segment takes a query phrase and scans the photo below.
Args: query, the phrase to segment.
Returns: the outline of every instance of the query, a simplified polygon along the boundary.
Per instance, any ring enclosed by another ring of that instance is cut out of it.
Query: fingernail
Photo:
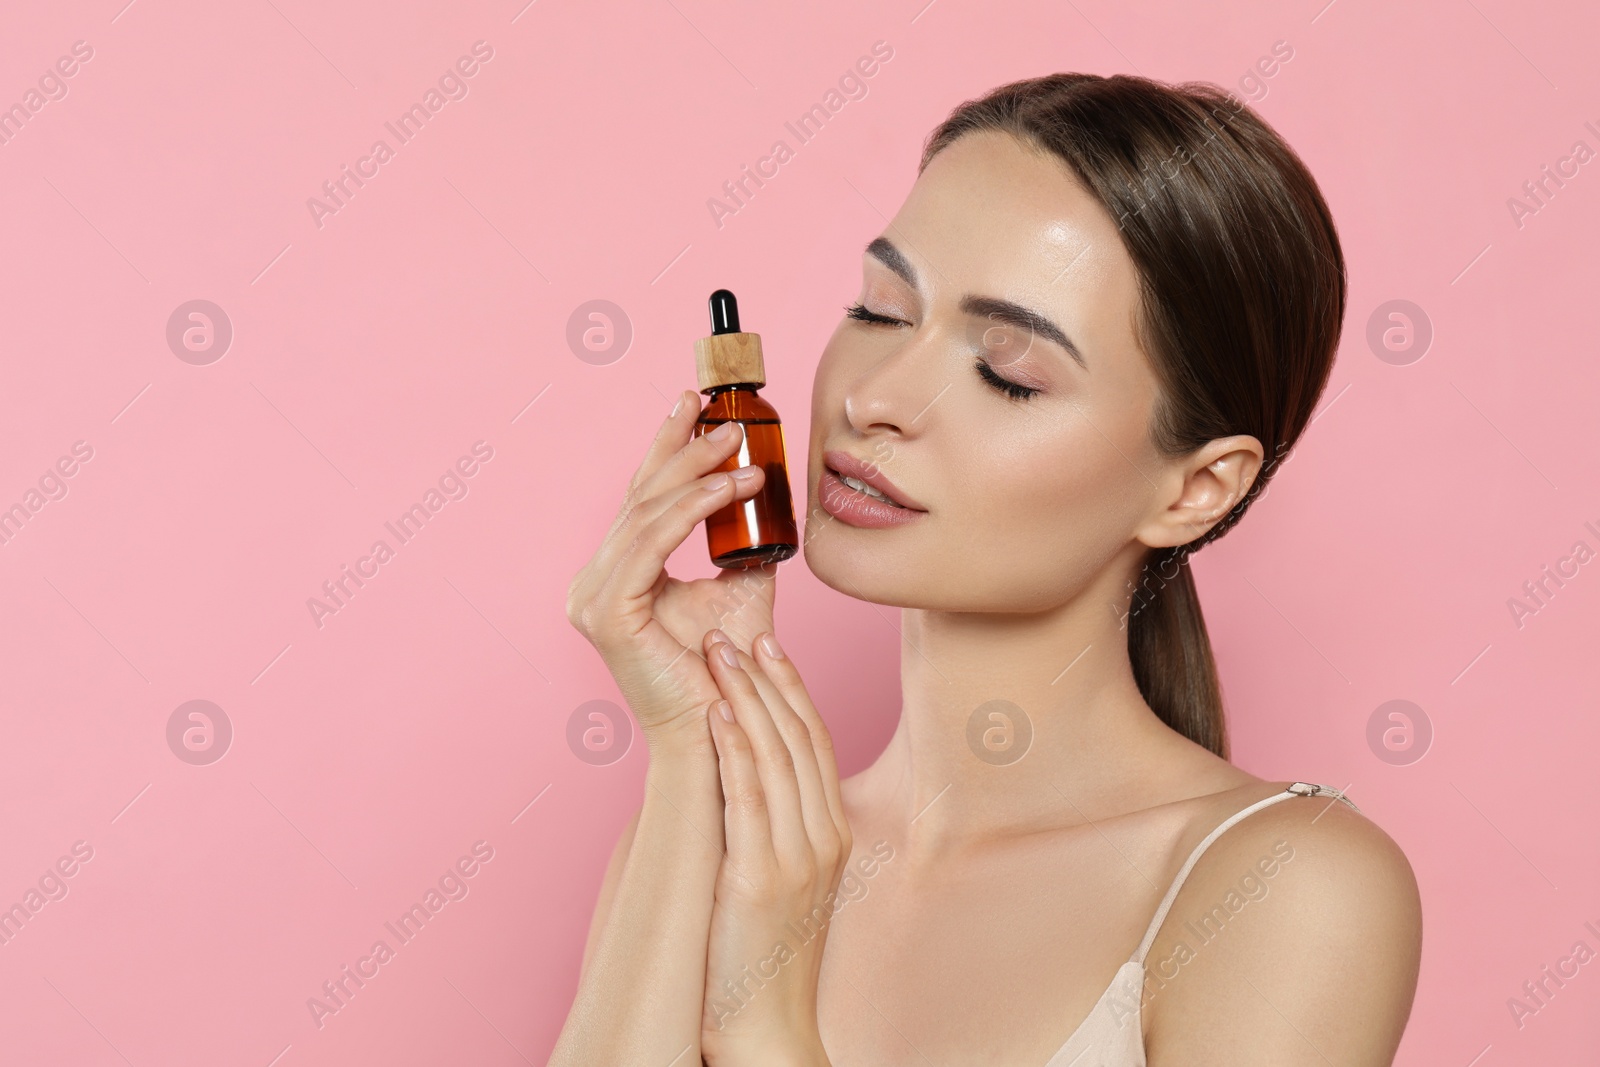
[[[718,712],[725,721],[731,723],[735,721],[731,710],[731,704],[725,700],[720,700],[718,703]]]
[[[680,392],[676,402],[668,418],[676,417],[682,409],[687,395],[686,392]]]
[[[729,482],[729,478],[727,474],[719,474],[705,483],[705,488],[708,492],[723,489]]]
[[[732,643],[723,642],[718,645],[718,652],[722,659],[728,666],[736,668],[740,665]]]
[[[754,466],[741,467],[729,472],[736,481],[745,482],[755,477],[757,472]]]
[[[731,440],[737,431],[737,424],[732,422],[724,422],[706,436],[719,443],[725,443]]]
[[[726,634],[718,628],[714,628],[707,633],[711,644],[714,645],[720,643],[730,643],[730,640]]]
[[[779,644],[774,634],[769,633],[760,637],[760,641],[764,650],[768,656],[774,659],[784,659],[784,653]]]

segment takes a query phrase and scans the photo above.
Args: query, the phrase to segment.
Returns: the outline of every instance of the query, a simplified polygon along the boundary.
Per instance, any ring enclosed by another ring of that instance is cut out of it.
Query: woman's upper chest
[[[837,1065],[960,1062],[1044,1064],[1089,1013],[1135,948],[1164,889],[1183,821],[1169,813],[1153,813],[1110,826],[1078,826],[960,852],[938,860],[922,860],[867,823],[856,830],[854,854],[839,891],[841,904],[830,922],[819,983],[819,1025],[831,1058]]]

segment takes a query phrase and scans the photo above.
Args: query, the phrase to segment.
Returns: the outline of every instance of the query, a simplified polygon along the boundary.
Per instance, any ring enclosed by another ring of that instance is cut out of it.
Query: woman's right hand
[[[706,632],[720,627],[738,645],[747,648],[753,636],[771,628],[776,566],[721,570],[716,577],[685,582],[666,575],[666,559],[707,516],[734,501],[750,498],[761,488],[766,474],[757,466],[742,467],[729,474],[714,472],[739,450],[744,428],[733,422],[701,437],[693,433],[700,409],[696,396],[685,390],[674,412],[665,420],[630,483],[617,516],[592,559],[579,571],[568,588],[567,618],[599,652],[648,739],[684,726],[705,733],[704,708],[722,696],[701,655]]]

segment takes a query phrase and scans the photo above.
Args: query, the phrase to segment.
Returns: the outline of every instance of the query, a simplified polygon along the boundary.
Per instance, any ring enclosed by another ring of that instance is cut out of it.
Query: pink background
[[[1408,852],[1424,892],[1427,944],[1400,1064],[1589,1063],[1600,1045],[1600,963],[1590,963],[1519,1029],[1506,1001],[1600,926],[1595,643],[1600,564],[1589,563],[1519,629],[1506,602],[1581,540],[1600,550],[1593,315],[1600,170],[1590,162],[1520,227],[1507,202],[1581,141],[1600,149],[1595,13],[1584,5],[1303,3],[827,4],[788,12],[703,0],[618,4],[99,1],[7,7],[0,42],[0,105],[18,101],[81,39],[94,53],[0,150],[4,387],[0,391],[0,508],[19,503],[79,440],[93,453],[1,549],[1,907],[20,901],[79,840],[94,853],[0,950],[0,1026],[6,1063],[311,1065],[543,1062],[564,1019],[603,862],[641,793],[643,750],[592,767],[567,748],[567,718],[585,701],[619,699],[602,664],[562,615],[566,583],[595,547],[648,437],[692,372],[709,290],[730,286],[767,348],[771,397],[802,456],[814,360],[859,283],[859,252],[906,195],[922,138],[954,105],[1005,81],[1064,69],[1214,81],[1251,100],[1304,156],[1333,206],[1351,271],[1345,340],[1318,418],[1252,517],[1195,563],[1231,709],[1237,763],[1260,776],[1342,785]],[[785,567],[778,622],[854,773],[888,738],[897,712],[897,634],[877,609],[822,588],[797,560]],[[319,1029],[306,1005],[479,840],[494,852],[452,901]],[[477,441],[493,451],[452,501],[319,628],[306,602],[352,564]],[[177,759],[165,732],[175,708],[197,698],[222,707],[234,731],[224,758],[203,767]],[[179,360],[165,338],[169,316],[195,298],[216,302],[233,324],[231,347],[206,366]],[[1393,698],[1417,703],[1435,731],[1425,759],[1393,766],[1368,747],[1368,717]],[[1435,333],[1422,359],[1394,366],[1367,344],[1368,320],[1397,298],[1419,305]],[[880,39],[894,54],[810,144],[784,130]],[[599,298],[621,306],[634,333],[628,350],[580,361],[565,338],[574,309]],[[409,144],[384,130],[481,39],[494,53]],[[739,212],[715,224],[706,202],[784,137],[796,154]],[[396,151],[354,196],[317,225],[306,202],[384,137]],[[1280,40],[1294,53],[1252,92],[1240,81]],[[698,534],[674,560],[679,573],[710,573]]]

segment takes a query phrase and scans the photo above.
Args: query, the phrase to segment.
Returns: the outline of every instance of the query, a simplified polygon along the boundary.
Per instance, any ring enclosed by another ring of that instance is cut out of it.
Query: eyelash
[[[1003,378],[997,374],[987,362],[980,358],[975,358],[974,366],[979,376],[997,389],[1013,399],[1026,400],[1038,393],[1039,389],[1022,385]]]
[[[1008,380],[998,375],[987,362],[980,358],[975,358],[974,367],[979,377],[996,390],[1015,400],[1026,400],[1041,391],[1036,388],[1022,385]],[[893,324],[901,321],[896,319],[871,312],[860,302],[845,308],[847,317],[871,324]]]

